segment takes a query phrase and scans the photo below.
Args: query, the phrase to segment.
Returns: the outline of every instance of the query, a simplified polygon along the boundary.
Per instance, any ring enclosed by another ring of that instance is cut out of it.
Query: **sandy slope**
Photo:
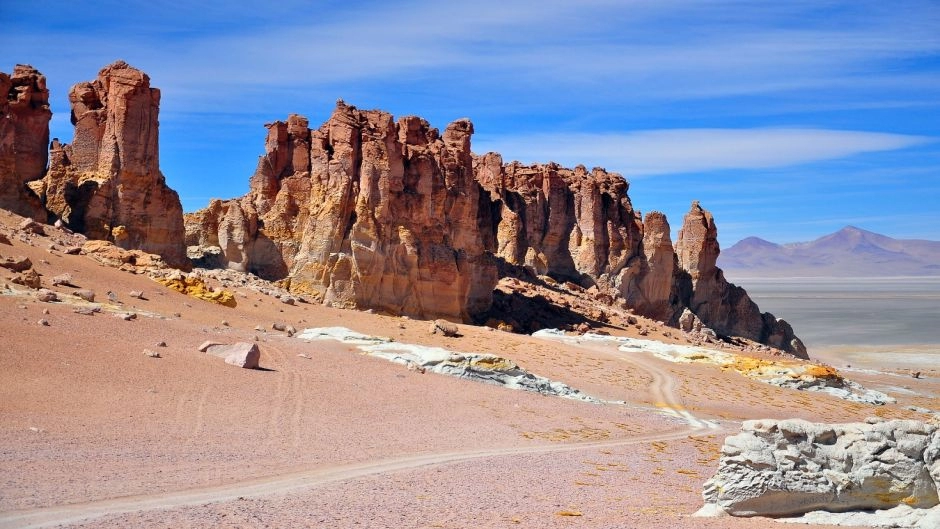
[[[913,401],[938,408],[935,398],[900,396],[899,406],[875,408],[768,386],[719,369],[666,363],[651,357],[632,357],[600,345],[570,345],[461,325],[461,338],[430,336],[425,322],[303,304],[292,306],[245,288],[237,291],[238,307],[230,309],[177,294],[146,278],[98,265],[86,257],[47,251],[49,238],[37,237],[24,243],[14,233],[12,246],[0,245],[0,255],[28,255],[48,286],[51,276],[68,271],[80,287],[118,295],[113,309],[141,311],[137,320],[123,321],[106,310],[92,316],[73,313],[74,305],[40,303],[25,294],[0,296],[3,341],[0,357],[0,526],[144,527],[766,527],[767,520],[700,520],[687,517],[699,507],[701,483],[714,471],[719,444],[740,419],[756,417],[799,417],[818,420],[857,420],[870,415],[919,416],[901,408]],[[307,343],[266,329],[277,320],[298,328],[337,325],[402,341],[505,356],[529,370],[607,400],[625,400],[627,405],[594,405],[406,370],[334,342]],[[264,370],[240,370],[195,350],[204,339],[251,341],[258,337]],[[665,407],[721,422],[723,430],[695,429],[688,421],[660,412]],[[918,393],[940,394],[936,378],[904,381]],[[0,212],[0,228],[8,234],[15,219]],[[130,290],[144,290],[146,301],[128,297]],[[144,348],[161,351],[159,360],[142,355]],[[56,287],[64,297],[74,288]]]

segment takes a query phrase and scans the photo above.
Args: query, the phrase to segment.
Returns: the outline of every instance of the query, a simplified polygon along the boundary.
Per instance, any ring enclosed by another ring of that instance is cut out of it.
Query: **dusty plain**
[[[304,303],[290,305],[246,287],[235,289],[238,306],[232,309],[176,293],[146,277],[101,265],[85,256],[50,250],[51,237],[17,233],[18,218],[0,211],[0,228],[12,245],[0,245],[0,256],[27,255],[47,288],[53,275],[71,273],[75,287],[52,287],[64,301],[43,304],[26,288],[0,280],[0,527],[331,527],[750,528],[771,526],[769,519],[692,518],[701,503],[701,485],[715,470],[721,441],[749,418],[797,418],[834,422],[862,420],[870,416],[927,419],[907,406],[940,410],[940,367],[925,366],[919,379],[902,369],[845,373],[850,379],[898,398],[897,404],[871,406],[767,385],[714,366],[670,363],[644,353],[625,353],[602,343],[569,344],[462,324],[455,338],[428,334],[428,322]],[[509,358],[527,370],[613,403],[591,404],[416,371],[362,354],[350,345],[326,341],[308,342],[270,329],[275,321],[303,328],[339,326],[408,343],[439,346],[455,351],[492,353]],[[196,349],[204,340],[258,342],[262,370],[238,369]],[[101,311],[88,316],[74,311],[85,303],[70,295],[78,288],[95,290]],[[662,328],[645,337],[685,344],[686,338],[674,329]],[[674,416],[677,410],[718,425],[712,428]],[[607,327],[612,335],[637,336],[635,327]],[[138,315],[130,322],[115,316],[129,311]],[[160,352],[160,358],[145,356],[144,349]],[[143,300],[129,296],[133,290],[144,292]]]

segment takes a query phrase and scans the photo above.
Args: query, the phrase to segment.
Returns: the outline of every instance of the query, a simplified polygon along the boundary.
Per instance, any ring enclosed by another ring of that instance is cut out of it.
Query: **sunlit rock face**
[[[687,217],[674,250],[666,215],[651,211],[644,220],[631,204],[626,179],[603,169],[565,168],[553,163],[528,165],[504,162],[498,153],[471,154],[472,123],[464,118],[449,124],[442,133],[414,115],[397,119],[380,110],[360,110],[339,101],[327,123],[312,130],[306,118],[296,115],[267,125],[266,148],[250,181],[250,193],[238,199],[212,201],[206,209],[186,215],[186,244],[198,259],[283,282],[291,291],[330,305],[381,309],[396,314],[466,320],[489,309],[498,276],[526,271],[595,288],[610,299],[620,298],[637,313],[676,325],[683,310],[690,307],[702,323],[721,334],[745,336],[805,356],[789,325],[759,311],[743,290],[728,283],[715,265],[718,249],[712,216],[695,204]]]
[[[329,305],[369,307],[421,317],[441,316],[464,319],[489,307],[497,278],[495,262],[481,234],[481,191],[473,176],[470,142],[473,127],[469,120],[454,121],[441,133],[419,117],[404,117],[395,122],[390,114],[380,111],[362,111],[339,101],[330,119],[317,130],[308,129],[306,118],[295,116],[269,125],[265,151],[250,182],[250,193],[241,199],[217,203],[188,217],[190,224],[197,224],[187,242],[193,245],[215,245],[223,249],[229,267],[238,268],[274,279],[288,278],[291,292],[306,294]]]
[[[46,86],[46,77],[30,65],[15,65],[12,74],[0,73],[0,208],[41,221],[46,221],[46,214],[37,195],[28,187],[28,183],[41,179],[45,172],[48,159],[49,125],[52,114],[49,105],[49,92]]]
[[[717,229],[712,215],[695,201],[686,215],[676,243],[676,252],[679,266],[686,272],[691,283],[691,294],[688,298],[687,304],[691,311],[706,325],[720,334],[731,336],[740,336],[773,346],[807,359],[806,349],[787,322],[768,313],[762,313],[744,289],[728,282],[716,264],[720,250],[717,238]]]
[[[150,86],[150,78],[121,60],[102,69],[94,81],[78,83],[70,89],[71,118],[75,131],[72,144],[65,144],[53,139],[50,155],[50,166],[41,189],[46,208],[69,227],[94,239],[108,240],[125,249],[137,249],[160,255],[171,266],[186,267],[189,263],[185,252],[182,207],[177,193],[168,187],[159,168],[158,127],[160,91]]]
[[[706,504],[699,515],[731,514],[737,516],[793,516],[815,511],[844,512],[894,508],[899,506],[923,509],[937,508],[940,479],[940,435],[935,425],[909,420],[871,420],[867,423],[827,424],[792,420],[745,420],[740,433],[725,439],[716,474],[704,484],[703,495]]]

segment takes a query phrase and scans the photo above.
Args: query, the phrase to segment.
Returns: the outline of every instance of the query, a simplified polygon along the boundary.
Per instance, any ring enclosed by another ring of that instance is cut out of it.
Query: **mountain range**
[[[733,277],[768,277],[801,276],[835,277],[940,276],[940,241],[905,239],[896,239],[848,225],[841,230],[809,242],[778,244],[756,237],[747,237],[720,253],[718,265]]]

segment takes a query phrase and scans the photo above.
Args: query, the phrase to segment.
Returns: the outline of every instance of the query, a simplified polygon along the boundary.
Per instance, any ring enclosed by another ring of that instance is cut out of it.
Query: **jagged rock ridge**
[[[367,306],[405,314],[463,319],[489,306],[497,277],[496,266],[479,229],[481,192],[474,180],[469,138],[474,129],[468,119],[454,122],[441,134],[420,117],[405,117],[393,122],[392,116],[382,111],[362,111],[339,102],[331,118],[317,130],[309,130],[306,119],[298,116],[268,125],[267,149],[251,179],[249,194],[240,199],[213,203],[207,209],[187,216],[187,245],[219,246],[229,267],[249,271],[269,279],[288,278],[292,292],[310,294],[325,303],[341,306]]]
[[[244,198],[211,202],[208,208],[186,215],[187,242],[196,258],[210,256],[219,264],[285,282],[292,292],[310,294],[325,304],[370,307],[421,317],[447,317],[464,320],[487,309],[501,269],[515,267],[606,290],[622,298],[639,313],[675,324],[685,308],[690,308],[702,322],[719,333],[757,340],[805,357],[805,349],[786,322],[761,312],[743,290],[727,282],[715,263],[719,252],[712,216],[694,202],[673,250],[665,215],[652,211],[643,222],[627,196],[628,184],[619,174],[579,166],[571,170],[554,164],[505,164],[497,153],[474,156],[469,149],[473,125],[466,119],[451,123],[442,135],[419,117],[404,117],[395,122],[385,111],[361,111],[340,101],[329,120],[318,129],[310,130],[306,118],[292,114],[287,121],[269,124],[265,150]]]
[[[554,164],[506,164],[497,153],[474,156],[469,145],[474,125],[467,119],[455,120],[442,133],[417,116],[395,119],[379,110],[360,110],[339,101],[329,121],[312,130],[306,118],[296,115],[268,125],[266,145],[246,197],[212,201],[206,209],[186,215],[185,227],[178,195],[167,186],[158,166],[158,117],[160,94],[144,73],[120,61],[103,68],[95,81],[76,84],[69,92],[75,135],[71,145],[52,140],[48,171],[43,175],[49,115],[45,78],[31,67],[17,67],[13,77],[0,76],[0,88],[9,95],[2,109],[7,119],[0,130],[0,179],[7,184],[0,199],[31,216],[60,220],[70,229],[124,248],[159,254],[171,266],[188,267],[190,262],[251,272],[327,304],[376,308],[399,314],[468,320],[489,310],[499,275],[516,271],[547,275],[597,289],[599,299],[621,298],[638,313],[675,325],[686,308],[691,309],[700,322],[721,334],[741,336],[805,356],[805,350],[787,323],[760,312],[744,291],[728,283],[715,265],[718,249],[712,217],[694,203],[673,250],[666,216],[654,211],[642,219],[627,196],[628,184],[621,175],[598,168],[564,168]]]
[[[51,147],[49,170],[38,189],[47,210],[70,228],[95,239],[108,240],[125,249],[137,249],[161,255],[168,264],[179,267],[188,266],[183,239],[182,207],[177,193],[168,187],[159,168],[158,145],[158,119],[160,90],[150,87],[150,78],[121,60],[102,69],[94,81],[75,84],[70,90],[71,120],[76,130],[72,144],[63,144],[54,138]]]

